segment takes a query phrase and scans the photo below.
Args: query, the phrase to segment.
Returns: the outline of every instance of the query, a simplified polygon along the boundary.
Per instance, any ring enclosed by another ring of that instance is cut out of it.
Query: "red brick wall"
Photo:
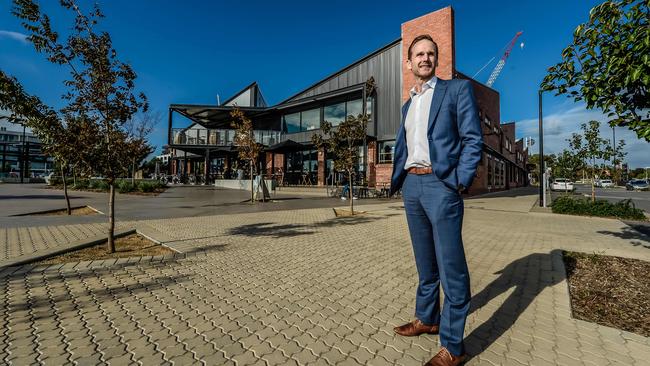
[[[502,124],[501,126],[503,133],[503,148],[501,152],[504,156],[511,160],[511,161],[516,162],[515,147],[515,123],[509,123],[507,124]],[[507,137],[511,143],[511,151],[507,151],[505,140]]]
[[[284,172],[284,154],[280,153],[276,153],[266,152],[266,158],[265,156],[266,166],[266,170],[268,174],[272,174],[278,172],[281,167]],[[273,166],[275,170],[273,173],[272,170]],[[272,161],[272,160],[274,159],[275,160],[274,165]]]
[[[376,180],[376,170],[377,148],[377,141],[369,141],[367,146],[368,154],[368,170],[367,174],[368,184],[369,187],[375,186]]]
[[[390,184],[392,173],[393,166],[392,163],[382,163],[380,164],[376,164],[375,175],[375,182],[376,186],[380,186],[383,184]]]
[[[437,77],[448,80],[453,78],[455,67],[454,26],[454,16],[452,7],[449,6],[439,10],[409,21],[402,24],[401,28],[402,42],[402,58],[403,62],[402,69],[402,101],[406,101],[409,97],[409,90],[413,87],[415,80],[411,71],[407,69],[406,64],[408,57],[408,48],[413,39],[419,35],[424,34],[429,34],[438,46],[438,66],[435,73]]]
[[[472,84],[475,97],[481,118],[481,123],[483,135],[483,139],[486,144],[497,151],[501,151],[501,146],[500,135],[494,133],[493,128],[495,125],[500,130],[500,97],[498,92],[482,84],[459,72],[456,72],[456,78],[469,80]],[[485,117],[487,116],[491,122],[491,125],[485,124]]]

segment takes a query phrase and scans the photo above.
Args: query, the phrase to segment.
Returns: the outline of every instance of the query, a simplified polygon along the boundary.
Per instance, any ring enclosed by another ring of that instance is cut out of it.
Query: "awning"
[[[294,141],[289,139],[282,142],[273,145],[265,149],[265,151],[278,153],[291,152],[300,151],[305,150],[309,146]]]
[[[232,118],[229,114],[237,107],[229,106],[201,105],[174,104],[169,107],[171,111],[176,112],[208,129],[223,129],[221,128],[231,129]],[[254,128],[258,130],[275,130],[279,129],[277,117],[275,120],[271,114],[272,109],[261,107],[238,107],[243,113],[254,122]]]

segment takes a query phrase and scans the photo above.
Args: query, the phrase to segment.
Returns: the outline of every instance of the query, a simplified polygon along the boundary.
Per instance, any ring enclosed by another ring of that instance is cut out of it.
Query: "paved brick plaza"
[[[393,336],[392,327],[412,318],[417,277],[401,202],[397,200],[363,207],[369,214],[353,218],[334,219],[331,209],[326,208],[125,222],[120,227],[137,227],[185,254],[170,258],[141,258],[130,260],[90,262],[46,267],[6,267],[0,270],[0,362],[18,365],[35,364],[151,364],[324,365],[421,365],[438,350],[438,336],[407,338]],[[472,311],[465,331],[471,365],[609,365],[644,365],[650,358],[650,338],[572,319],[559,249],[597,252],[650,260],[649,239],[630,232],[626,225],[616,220],[562,216],[529,211],[535,196],[467,200],[464,230],[465,246],[472,279]],[[0,251],[7,260],[51,246],[93,235],[98,224],[82,224],[71,227],[30,227],[17,236],[11,229],[0,229]],[[31,233],[52,233],[54,241],[46,245]]]

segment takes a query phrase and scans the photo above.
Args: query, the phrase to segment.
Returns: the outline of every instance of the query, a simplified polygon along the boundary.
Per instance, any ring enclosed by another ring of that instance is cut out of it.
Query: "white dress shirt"
[[[405,123],[406,138],[408,154],[404,169],[408,169],[412,167],[431,167],[427,134],[429,114],[431,105],[432,98],[438,78],[434,77],[422,85],[422,91],[417,93],[415,87],[410,90],[411,99],[411,103],[407,112]]]

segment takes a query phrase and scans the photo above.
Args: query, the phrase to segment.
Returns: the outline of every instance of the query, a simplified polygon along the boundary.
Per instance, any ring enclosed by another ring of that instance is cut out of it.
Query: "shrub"
[[[88,188],[91,189],[101,189],[100,186],[102,181],[100,180],[92,180],[92,178],[89,182],[89,184]]]
[[[155,189],[156,188],[154,183],[142,181],[141,180],[138,184],[138,190],[142,192],[153,192]]]
[[[78,179],[75,186],[73,187],[76,189],[87,189],[89,186],[89,180],[85,179]]]
[[[167,186],[166,184],[160,181],[156,180],[151,182],[156,190],[166,188]]]
[[[126,193],[130,192],[134,190],[134,186],[129,181],[125,180],[122,180],[117,183],[117,188],[119,193]]]
[[[593,202],[589,199],[584,198],[576,199],[569,196],[561,196],[552,202],[552,210],[554,213],[606,217],[616,217],[622,219],[645,220],[646,218],[642,210],[635,207],[631,199],[622,200],[616,203],[611,203],[605,200],[597,200]]]
[[[99,184],[98,188],[103,191],[108,191],[110,187],[107,181],[101,180],[100,182],[99,180]]]

